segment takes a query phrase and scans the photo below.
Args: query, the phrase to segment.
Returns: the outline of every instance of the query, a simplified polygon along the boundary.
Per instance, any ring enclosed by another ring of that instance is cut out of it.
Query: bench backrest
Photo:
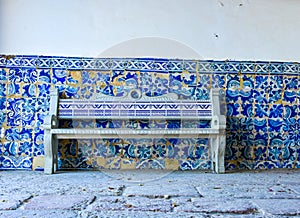
[[[210,100],[203,101],[187,100],[179,100],[176,94],[170,93],[162,96],[154,97],[150,97],[143,95],[137,90],[132,90],[128,95],[121,97],[108,96],[103,94],[99,94],[92,99],[59,99],[59,102],[57,97],[58,93],[57,90],[51,92],[51,105],[56,105],[49,110],[56,110],[54,114],[58,114],[58,119],[190,119],[194,120],[198,119],[205,120],[211,120],[213,115],[220,115],[219,102],[219,94],[218,90],[212,90],[210,95]]]

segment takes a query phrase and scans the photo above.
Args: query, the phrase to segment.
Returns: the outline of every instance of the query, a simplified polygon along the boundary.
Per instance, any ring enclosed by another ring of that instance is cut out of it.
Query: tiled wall
[[[300,168],[300,108],[299,104],[300,100],[299,64],[295,63],[217,61],[178,60],[172,59],[112,59],[76,58],[33,56],[9,56],[1,55],[0,60],[0,124],[5,131],[0,146],[0,169],[42,169],[44,152],[43,141],[43,120],[48,111],[49,105],[49,90],[54,87],[58,87],[62,98],[91,98],[93,94],[101,92],[108,95],[121,96],[133,88],[137,88],[148,95],[157,96],[170,92],[178,94],[179,98],[196,99],[207,99],[210,88],[221,88],[224,95],[222,110],[227,116],[227,125],[226,170],[237,169]],[[208,169],[211,163],[206,139],[162,139],[135,139],[63,140],[59,142],[60,168],[125,168],[202,169]],[[181,125],[197,125],[199,124],[162,121],[150,124],[143,121],[135,123],[130,122],[124,123],[101,120],[81,121],[67,121],[60,123],[65,127],[71,126],[87,128],[108,128],[121,125],[135,125],[139,128],[144,128],[150,125],[163,128],[177,128]]]

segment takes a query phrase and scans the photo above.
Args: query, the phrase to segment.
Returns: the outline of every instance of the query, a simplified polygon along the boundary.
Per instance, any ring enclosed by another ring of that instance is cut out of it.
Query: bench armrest
[[[45,130],[49,130],[55,128],[59,127],[58,126],[58,121],[56,116],[54,115],[48,115],[45,117],[45,121],[43,126]]]
[[[226,117],[223,115],[214,115],[213,117],[212,115],[211,128],[216,129],[225,130],[226,128]]]

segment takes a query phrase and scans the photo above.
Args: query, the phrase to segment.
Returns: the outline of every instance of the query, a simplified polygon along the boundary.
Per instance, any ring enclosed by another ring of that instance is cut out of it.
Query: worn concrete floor
[[[191,171],[181,172],[173,172],[153,170],[119,171],[69,171],[51,175],[45,175],[41,172],[25,171],[0,171],[0,217],[126,217],[281,217],[300,216],[300,170],[289,170],[254,171],[219,174]]]

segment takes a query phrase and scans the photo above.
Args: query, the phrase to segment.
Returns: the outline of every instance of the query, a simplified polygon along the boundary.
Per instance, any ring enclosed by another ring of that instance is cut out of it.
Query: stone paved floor
[[[239,172],[220,174],[197,172],[175,172],[143,170],[131,171],[76,171],[60,172],[54,175],[45,175],[41,172],[23,171],[0,171],[0,217],[125,217],[287,217],[291,216],[300,217],[300,170],[282,170]]]

